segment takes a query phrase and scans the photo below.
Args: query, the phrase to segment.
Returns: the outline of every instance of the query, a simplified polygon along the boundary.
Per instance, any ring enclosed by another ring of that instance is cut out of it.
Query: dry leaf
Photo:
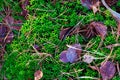
[[[81,0],[81,4],[89,9],[92,9],[94,13],[95,13],[101,9],[99,9],[100,3],[100,1],[98,0]]]
[[[1,25],[0,28],[0,44],[3,45],[7,43],[10,43],[13,39],[14,35],[12,34],[14,33],[10,31],[9,27],[5,26],[6,25]]]
[[[108,80],[113,79],[111,78],[115,75],[116,69],[115,64],[114,63],[110,61],[105,61],[107,62],[102,63],[100,69],[100,74],[102,75],[102,79],[104,80]]]
[[[43,75],[42,71],[39,70],[35,72],[34,75],[34,80],[40,80],[43,76]]]
[[[89,63],[93,62],[94,58],[93,56],[86,54],[83,56],[83,62],[85,62],[89,64]]]
[[[70,28],[65,28],[61,30],[60,35],[60,40],[64,40],[67,35],[67,33],[72,29]]]
[[[60,60],[65,63],[68,62],[72,63],[78,60],[82,51],[81,48],[80,44],[75,44],[70,46],[69,46],[68,50],[66,50],[62,52],[61,52],[60,56]]]
[[[21,15],[25,17],[26,18],[27,18],[29,11],[25,8],[30,4],[29,0],[20,0],[19,3],[20,1],[20,6],[22,9]]]
[[[99,22],[91,22],[90,24],[86,26],[85,36],[88,38],[90,38],[96,35],[98,35],[102,38],[100,39],[104,39],[107,33],[107,28],[103,23]]]

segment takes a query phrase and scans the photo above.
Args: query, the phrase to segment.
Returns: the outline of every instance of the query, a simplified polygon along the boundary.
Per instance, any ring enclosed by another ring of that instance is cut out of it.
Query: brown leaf
[[[3,23],[4,23],[9,26],[12,26],[10,25],[14,24],[14,18],[8,15],[3,19]]]
[[[69,62],[72,63],[78,61],[78,60],[80,56],[82,51],[81,46],[80,44],[76,44],[72,45],[71,46],[69,45],[66,46],[70,47],[66,50],[61,52],[60,56],[60,60],[65,63]]]
[[[5,52],[4,48],[0,48],[0,60],[4,59],[3,58],[3,56]]]
[[[112,78],[115,74],[116,70],[115,64],[114,63],[110,61],[107,61],[102,64],[101,65],[100,69],[100,73],[102,77],[103,80],[107,80],[112,79]]]
[[[60,35],[60,40],[64,40],[67,36],[71,36],[75,34],[79,33],[80,29],[80,27],[75,27],[77,28],[71,27],[67,28],[65,28],[61,30]],[[74,29],[73,30],[73,28],[74,28]]]
[[[34,80],[38,80],[42,78],[43,76],[43,75],[42,71],[38,70],[34,73]]]
[[[72,29],[70,28],[65,28],[61,30],[60,35],[60,40],[64,40],[64,39],[67,34],[67,32],[68,32]]]
[[[3,19],[3,24],[7,26],[11,29],[18,30],[22,29],[21,28],[22,21],[20,20],[14,20],[14,18],[8,15]]]
[[[7,43],[10,43],[13,39],[14,35],[12,34],[14,33],[10,31],[9,27],[8,27],[5,25],[1,25],[0,30],[0,44],[3,45]]]
[[[87,39],[88,38],[92,37],[96,35],[100,35],[101,39],[104,39],[107,33],[107,27],[103,24],[100,22],[91,22],[87,27],[86,32]]]
[[[6,43],[11,43],[13,39],[14,35],[13,32],[11,32],[7,35],[6,36],[4,39]]]
[[[88,9],[92,9],[94,13],[95,13],[101,9],[99,9],[100,3],[100,1],[98,0],[81,0],[82,5],[88,8]]]
[[[25,17],[26,18],[27,18],[29,11],[25,8],[30,4],[29,0],[19,0],[20,4],[20,6],[22,9],[21,15]]]

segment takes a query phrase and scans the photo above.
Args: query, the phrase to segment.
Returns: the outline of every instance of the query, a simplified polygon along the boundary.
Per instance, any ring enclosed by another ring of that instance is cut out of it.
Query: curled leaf
[[[87,26],[86,33],[87,38],[89,38],[96,35],[100,35],[101,39],[104,39],[107,33],[107,28],[103,23],[99,22],[92,22]]]
[[[40,80],[43,76],[43,75],[42,71],[39,70],[35,72],[34,75],[34,80]]]
[[[108,80],[112,79],[112,78],[114,75],[116,71],[116,68],[114,63],[110,61],[107,61],[103,63],[100,68],[100,74],[102,75],[102,79],[104,80]]]

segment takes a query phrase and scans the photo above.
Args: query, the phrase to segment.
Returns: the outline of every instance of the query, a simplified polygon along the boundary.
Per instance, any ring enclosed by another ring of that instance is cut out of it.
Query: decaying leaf
[[[60,35],[60,40],[64,40],[67,36],[71,36],[75,34],[79,33],[80,29],[80,27],[68,27],[70,28],[65,28],[61,30]]]
[[[94,58],[93,56],[86,54],[83,56],[83,62],[85,62],[89,64],[89,63],[93,62]]]
[[[29,0],[20,0],[20,6],[22,9],[21,15],[25,17],[26,18],[27,18],[29,11],[25,8],[30,4]]]
[[[100,73],[102,77],[103,80],[108,80],[112,79],[112,78],[114,75],[116,71],[116,68],[114,63],[110,61],[105,61],[107,62],[102,63],[100,69]]]
[[[43,75],[42,71],[39,70],[35,72],[34,75],[34,80],[40,80],[43,76]]]
[[[100,5],[100,1],[98,0],[81,0],[82,5],[88,8],[88,9],[92,9],[94,13],[95,13],[101,9],[99,9]]]
[[[80,44],[75,44],[73,45],[66,50],[62,52],[61,52],[60,56],[60,60],[65,63],[68,62],[72,63],[78,60],[80,56],[82,49],[81,51],[81,47]]]
[[[67,50],[62,52],[61,52],[60,56],[60,60],[65,63],[68,62],[69,62],[66,56]]]
[[[13,39],[14,35],[12,34],[14,33],[10,31],[9,27],[5,26],[6,25],[1,25],[0,28],[0,44],[3,45],[7,43],[10,43]]]
[[[33,47],[37,50],[38,50],[39,52],[40,48],[36,43]]]
[[[72,28],[64,28],[66,29],[62,29],[60,33],[60,40],[64,40],[64,39],[67,34],[71,29]]]
[[[101,39],[104,39],[107,33],[107,28],[103,23],[99,22],[92,22],[87,26],[86,33],[87,38],[88,38],[92,37],[96,35],[100,35]]]
[[[16,30],[20,30],[21,28],[22,21],[20,20],[14,20],[14,18],[8,15],[3,19],[3,24],[7,26],[11,29]]]

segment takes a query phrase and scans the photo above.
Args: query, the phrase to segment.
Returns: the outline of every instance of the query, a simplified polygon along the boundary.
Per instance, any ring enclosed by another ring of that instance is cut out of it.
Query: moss
[[[116,28],[116,23],[115,21],[110,14],[109,15],[108,11],[103,12],[107,15],[105,15],[100,12],[93,14],[93,12],[85,8],[81,5],[80,0],[79,0],[71,2],[66,1],[63,5],[59,0],[55,5],[50,2],[51,1],[46,2],[45,0],[30,0],[30,4],[27,8],[30,12],[28,20],[24,22],[20,31],[20,35],[18,35],[18,33],[14,31],[16,37],[15,38],[11,44],[7,45],[6,50],[7,50],[5,56],[4,55],[5,61],[2,70],[2,74],[6,76],[9,80],[21,80],[34,79],[34,72],[39,69],[42,71],[44,75],[42,79],[50,80],[57,79],[65,80],[69,78],[69,77],[73,77],[75,78],[77,77],[76,73],[79,76],[85,76],[98,77],[98,73],[97,72],[90,69],[86,63],[82,63],[80,62],[73,64],[67,63],[65,64],[59,61],[59,55],[63,50],[67,49],[66,44],[70,44],[79,43],[82,45],[85,41],[81,35],[77,36],[75,35],[68,37],[63,41],[62,42],[59,38],[59,34],[61,29],[61,27],[67,28],[65,27],[71,27],[75,26],[80,20],[83,25],[88,24],[92,21],[98,21],[103,22],[106,26],[110,27],[111,26]],[[109,32],[105,39],[103,44],[102,46],[102,50],[99,49],[97,52],[99,54],[108,55],[110,51],[110,50],[105,48],[105,46],[110,44],[115,43],[115,35],[113,35]],[[49,54],[53,55],[52,56],[45,59],[39,56],[34,56],[33,49],[31,45],[33,45],[36,44],[40,46],[41,48],[41,52]],[[95,41],[95,43],[91,48],[87,49],[88,51],[95,52],[101,40],[98,36],[93,38],[90,40],[93,44]],[[81,72],[75,73],[68,75],[62,75],[63,72],[67,73],[74,72],[74,68],[75,70],[86,69]],[[115,48],[114,54],[118,55],[118,56],[114,59],[119,61],[119,48]],[[17,9],[13,8],[12,9],[18,12],[19,6],[18,8],[16,3],[16,8]],[[98,60],[94,63],[99,63],[103,60]],[[100,10],[105,10],[102,6]],[[101,55],[97,55],[93,54],[97,57]],[[17,18],[19,17],[16,17],[14,13],[13,16]],[[116,78],[113,78],[117,80],[117,75]]]

